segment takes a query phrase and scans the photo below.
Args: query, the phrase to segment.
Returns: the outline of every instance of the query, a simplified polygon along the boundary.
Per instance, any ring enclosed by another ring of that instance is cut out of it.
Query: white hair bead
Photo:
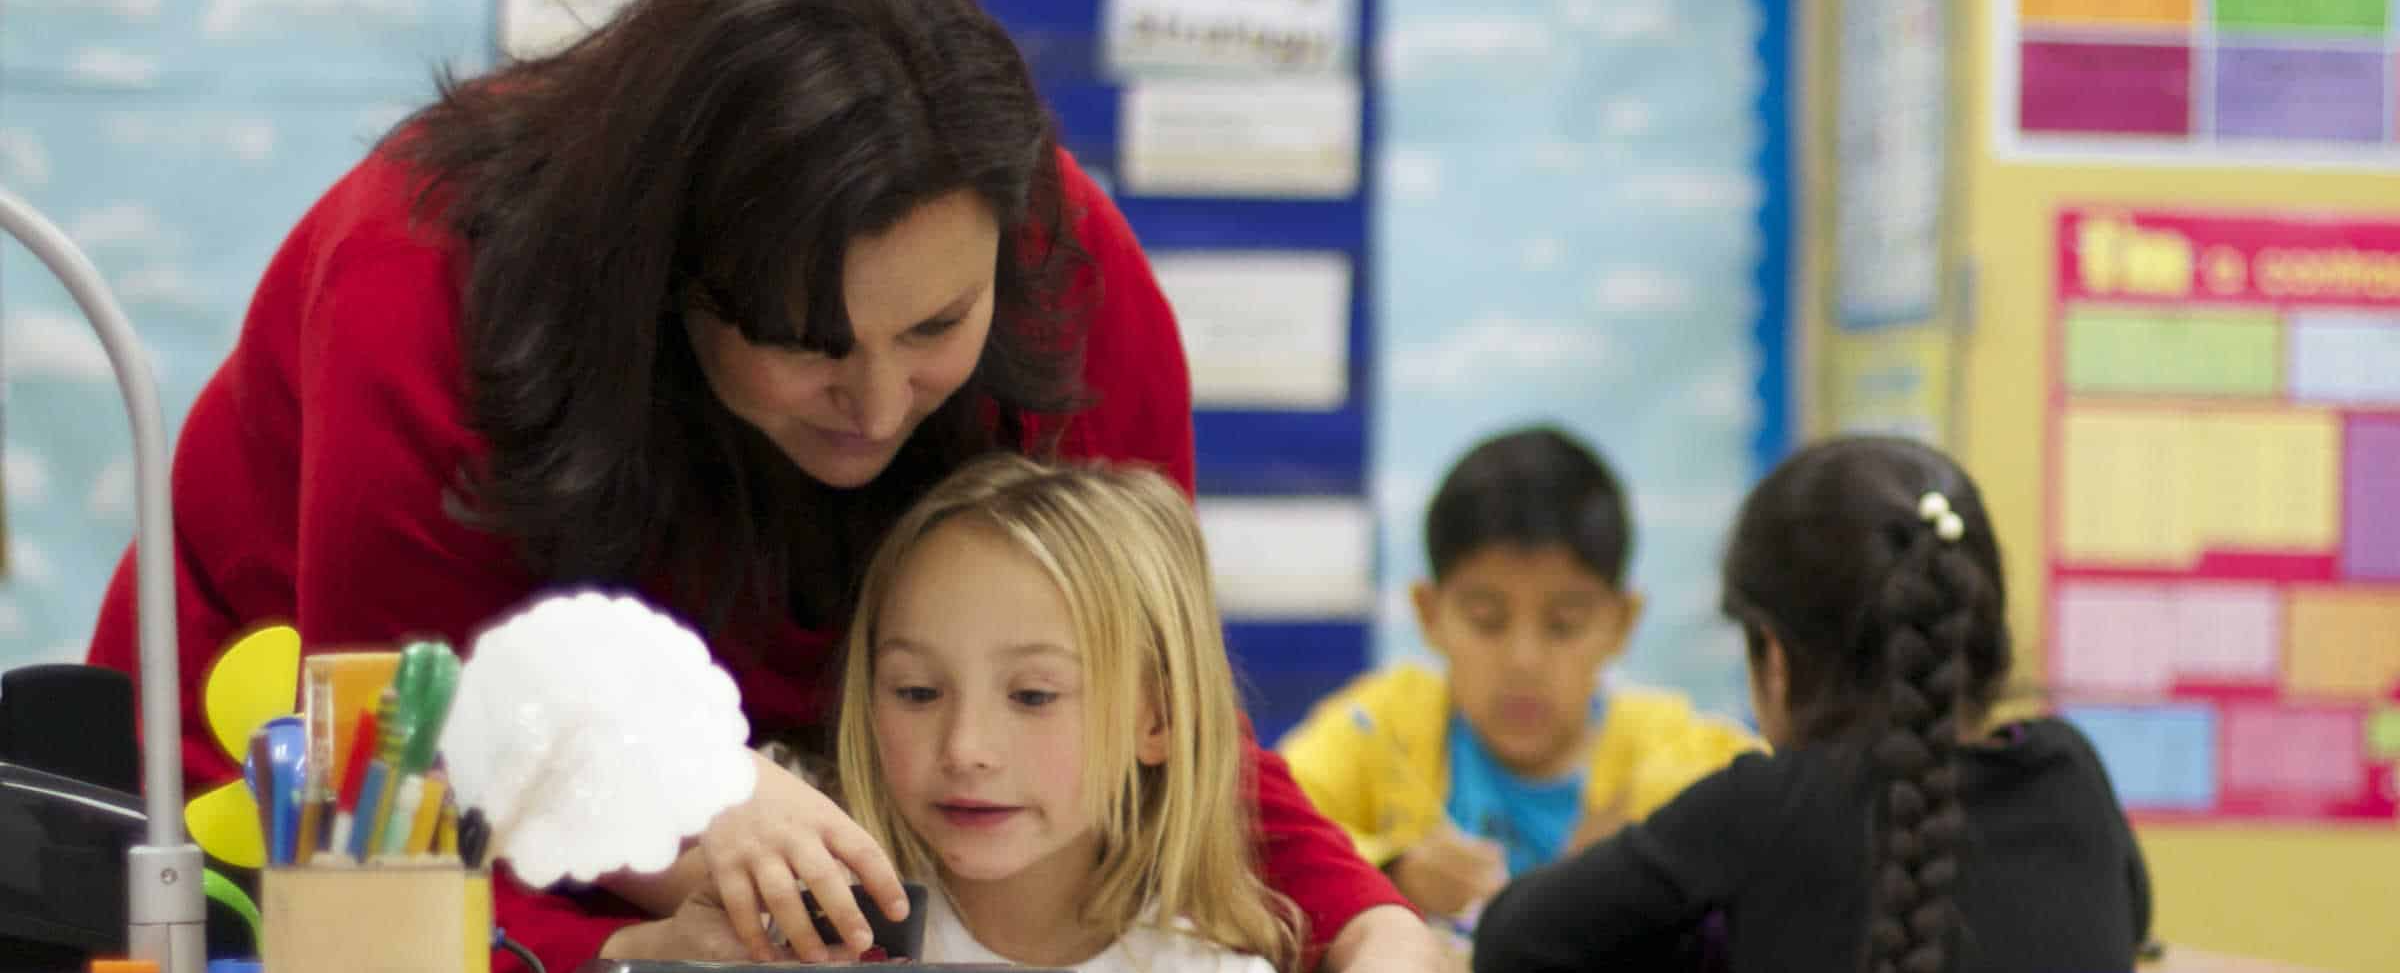
[[[1941,516],[1951,513],[1952,509],[1945,495],[1939,492],[1928,491],[1920,499],[1917,510],[1918,517],[1929,523],[1937,522]]]
[[[1954,511],[1946,496],[1937,491],[1929,491],[1920,498],[1916,512],[1920,519],[1933,526],[1938,537],[1945,542],[1955,542],[1964,535],[1964,522]]]

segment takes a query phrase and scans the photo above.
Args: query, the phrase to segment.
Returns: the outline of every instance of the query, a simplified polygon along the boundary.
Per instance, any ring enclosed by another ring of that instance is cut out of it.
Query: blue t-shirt
[[[1505,850],[1509,872],[1513,877],[1555,860],[1580,821],[1582,796],[1588,770],[1580,764],[1566,775],[1531,781],[1507,769],[1487,750],[1463,716],[1454,712],[1447,732],[1450,779],[1446,811],[1461,830],[1498,842]],[[1596,726],[1602,713],[1602,701],[1595,697],[1591,719]]]

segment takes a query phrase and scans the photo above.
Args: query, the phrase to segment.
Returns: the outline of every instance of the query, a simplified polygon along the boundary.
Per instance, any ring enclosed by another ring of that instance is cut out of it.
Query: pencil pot
[[[466,870],[453,865],[350,867],[271,867],[262,874],[262,960],[268,973],[489,973],[493,922],[490,872]]]

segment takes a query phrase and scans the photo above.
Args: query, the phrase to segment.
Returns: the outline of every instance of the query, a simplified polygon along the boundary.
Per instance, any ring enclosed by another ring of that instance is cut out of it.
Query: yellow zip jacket
[[[1362,856],[1381,868],[1443,823],[1449,788],[1447,736],[1452,710],[1446,676],[1422,666],[1401,665],[1361,677],[1318,704],[1279,744],[1294,776],[1319,811],[1346,830]],[[1764,747],[1753,735],[1731,722],[1700,714],[1679,694],[1649,690],[1610,690],[1599,736],[1592,749],[1582,799],[1585,812],[1606,811],[1637,821],[1740,753]]]

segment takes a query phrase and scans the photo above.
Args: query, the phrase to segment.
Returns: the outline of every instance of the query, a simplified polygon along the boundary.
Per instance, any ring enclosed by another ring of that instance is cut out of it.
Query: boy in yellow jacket
[[[1319,704],[1280,746],[1301,786],[1320,810],[1348,831],[1362,854],[1385,868],[1405,895],[1431,915],[1455,916],[1486,899],[1513,875],[1573,852],[1654,809],[1758,742],[1733,724],[1699,716],[1683,697],[1654,691],[1601,691],[1600,672],[1620,654],[1641,610],[1641,597],[1623,585],[1632,528],[1615,475],[1589,447],[1553,429],[1536,428],[1507,433],[1476,446],[1451,470],[1428,509],[1425,532],[1432,577],[1411,592],[1426,642],[1449,663],[1447,675],[1412,665],[1366,675]]]

